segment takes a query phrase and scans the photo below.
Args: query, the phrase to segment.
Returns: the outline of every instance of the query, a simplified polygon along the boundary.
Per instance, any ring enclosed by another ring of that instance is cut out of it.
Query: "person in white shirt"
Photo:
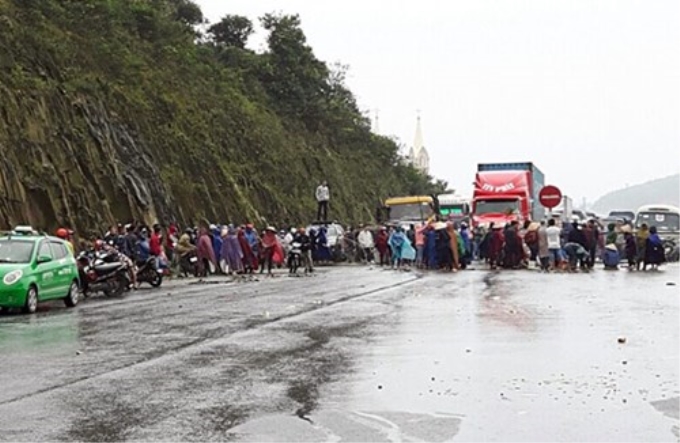
[[[548,219],[548,228],[546,229],[547,239],[550,261],[553,268],[561,261],[561,249],[560,236],[561,232],[560,228],[556,226],[555,219]]]
[[[363,256],[368,263],[372,263],[374,259],[373,256],[373,250],[375,246],[374,239],[372,232],[366,227],[364,227],[358,236],[358,241],[359,245],[363,252]]]
[[[328,209],[328,205],[330,198],[330,193],[327,182],[323,181],[317,188],[315,194],[318,205],[317,218],[318,221],[327,221]]]
[[[296,230],[295,228],[291,228],[285,235],[283,239],[283,245],[284,251],[287,255],[290,250],[291,250],[294,237]]]

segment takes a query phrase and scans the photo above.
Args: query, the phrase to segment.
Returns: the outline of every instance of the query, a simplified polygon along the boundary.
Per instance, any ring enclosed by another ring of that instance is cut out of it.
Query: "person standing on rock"
[[[327,221],[328,211],[328,206],[330,198],[330,193],[327,181],[324,180],[317,188],[315,194],[318,206],[317,215],[317,220],[322,221]]]

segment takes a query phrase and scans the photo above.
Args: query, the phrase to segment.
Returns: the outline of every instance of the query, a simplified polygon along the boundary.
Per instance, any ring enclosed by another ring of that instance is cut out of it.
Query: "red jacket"
[[[161,236],[155,233],[151,235],[151,236],[149,244],[150,249],[150,253],[154,256],[159,256],[162,254],[161,241]]]

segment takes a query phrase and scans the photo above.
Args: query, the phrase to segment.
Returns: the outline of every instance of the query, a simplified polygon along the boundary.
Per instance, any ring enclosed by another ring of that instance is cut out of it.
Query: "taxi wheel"
[[[73,281],[69,287],[69,291],[67,295],[64,299],[64,302],[67,307],[75,307],[79,300],[79,288],[77,282]]]
[[[25,313],[32,314],[36,312],[38,303],[38,294],[37,290],[35,286],[31,286],[27,292],[26,297],[25,304],[23,310]]]

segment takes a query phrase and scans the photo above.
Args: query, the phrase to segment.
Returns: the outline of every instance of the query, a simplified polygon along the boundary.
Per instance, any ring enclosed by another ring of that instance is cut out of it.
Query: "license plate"
[[[188,260],[192,263],[194,263],[198,261],[197,257],[193,257]]]

